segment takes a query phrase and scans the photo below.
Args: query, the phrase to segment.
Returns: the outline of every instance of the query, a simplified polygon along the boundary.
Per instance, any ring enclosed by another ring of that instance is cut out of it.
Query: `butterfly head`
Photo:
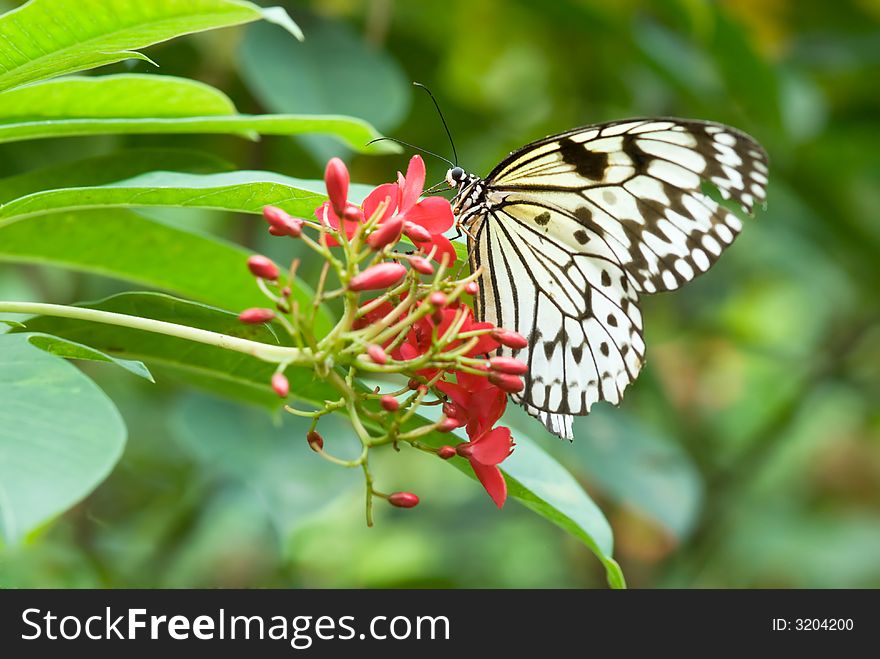
[[[446,181],[450,188],[458,188],[468,179],[468,175],[463,168],[456,166],[448,169],[446,176]]]
[[[466,172],[463,168],[456,166],[447,170],[446,180],[447,184],[452,188],[456,189],[456,193],[452,203],[453,213],[458,216],[465,211],[479,203],[483,194],[483,185],[481,180],[478,176]]]

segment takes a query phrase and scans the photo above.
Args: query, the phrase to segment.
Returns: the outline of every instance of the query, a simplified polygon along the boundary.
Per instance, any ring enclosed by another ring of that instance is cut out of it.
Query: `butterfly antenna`
[[[412,149],[437,158],[445,162],[454,167],[456,165],[447,158],[423,148],[414,145],[399,139],[390,137],[381,137],[368,141],[367,146],[381,141],[391,141]]]
[[[450,142],[455,162],[453,166],[458,166],[458,161],[457,154],[454,142],[449,128],[436,99],[428,87],[421,83],[417,82],[413,82],[414,86],[424,89],[431,99],[437,111],[447,135]]]

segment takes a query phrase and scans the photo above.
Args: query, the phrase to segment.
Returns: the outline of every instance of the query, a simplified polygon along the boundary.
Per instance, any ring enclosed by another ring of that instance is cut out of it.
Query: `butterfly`
[[[500,347],[499,354],[517,357],[529,365],[522,390],[512,397],[557,436],[573,440],[573,417],[587,414],[598,400],[617,404],[644,364],[643,321],[638,302],[642,295],[674,290],[708,270],[743,228],[739,218],[701,190],[704,182],[715,186],[723,199],[733,199],[747,214],[766,199],[768,164],[766,152],[753,138],[736,129],[718,123],[670,118],[639,118],[587,126],[535,141],[511,153],[483,179],[456,166],[447,171],[446,182],[456,190],[452,205],[457,224],[469,236],[471,268],[481,271],[475,305],[477,319],[518,332],[528,338],[528,346],[518,351]]]

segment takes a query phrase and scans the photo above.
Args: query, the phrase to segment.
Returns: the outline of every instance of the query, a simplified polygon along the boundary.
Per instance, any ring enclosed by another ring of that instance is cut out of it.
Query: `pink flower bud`
[[[285,298],[289,298],[292,294],[292,290],[290,286],[285,286],[281,291],[281,295]]]
[[[388,360],[388,355],[382,347],[376,344],[367,345],[367,353],[373,362],[380,365],[386,364]]]
[[[488,378],[491,383],[496,385],[500,389],[509,393],[516,393],[520,391],[524,388],[524,382],[519,376],[511,374],[495,372],[494,371],[489,374]]]
[[[457,419],[451,418],[445,418],[445,417],[439,421],[437,427],[437,432],[449,432],[457,428],[461,425]]]
[[[301,219],[291,217],[290,215],[281,209],[273,206],[265,206],[262,213],[269,224],[269,233],[275,236],[285,236],[298,237],[301,235],[303,222]]]
[[[420,225],[408,221],[404,224],[403,229],[404,233],[415,243],[420,243],[429,242],[431,239],[431,235],[429,231]]]
[[[442,409],[444,415],[449,418],[459,418],[459,410],[457,405],[454,402],[448,401],[443,404]]]
[[[413,378],[411,378],[408,382],[408,387],[409,389],[414,391],[419,389],[423,386],[417,379]]]
[[[472,296],[476,295],[479,291],[479,286],[476,281],[471,281],[466,284],[464,288],[465,293]]]
[[[346,209],[350,178],[349,173],[344,163],[341,159],[335,157],[328,161],[326,166],[324,179],[329,199],[332,207],[338,216],[342,216]]]
[[[520,360],[510,357],[499,356],[501,357],[494,357],[489,360],[489,364],[491,369],[498,372],[518,375],[522,375],[528,372],[528,365]]]
[[[393,506],[404,508],[412,508],[419,504],[419,499],[417,495],[409,492],[396,492],[389,495],[388,500]]]
[[[316,431],[312,430],[307,433],[307,441],[310,447],[314,452],[319,452],[323,449],[324,445],[324,441],[322,436]]]
[[[250,271],[254,276],[273,281],[278,279],[279,271],[277,267],[271,260],[264,256],[258,255],[253,255],[248,259],[247,264]]]
[[[265,308],[249,308],[240,313],[238,318],[241,322],[249,324],[260,324],[270,321],[275,317],[275,313],[273,310]]]
[[[526,338],[516,332],[500,328],[497,328],[491,332],[492,339],[493,338],[503,345],[512,349],[522,349],[528,346],[528,342]]]
[[[411,256],[409,260],[411,267],[418,272],[425,275],[432,275],[434,272],[434,266],[426,259],[419,256]]]
[[[289,381],[283,373],[275,373],[271,379],[271,384],[272,388],[279,397],[286,398],[289,393]]]
[[[437,455],[442,459],[446,460],[450,459],[456,455],[456,450],[454,446],[445,445],[440,447],[437,451]]]
[[[351,279],[349,283],[349,290],[354,291],[363,291],[384,289],[397,283],[406,275],[407,270],[402,264],[396,263],[381,263],[370,267],[365,270]]]
[[[385,395],[380,398],[380,403],[383,409],[390,412],[394,412],[398,410],[400,405],[398,400],[394,397],[390,395]]]
[[[445,307],[448,303],[448,299],[446,295],[440,291],[436,291],[430,295],[428,300],[432,305],[436,307],[441,308]]]
[[[403,220],[401,216],[394,216],[384,222],[369,235],[366,242],[373,250],[378,251],[388,245],[398,242],[403,228]]]

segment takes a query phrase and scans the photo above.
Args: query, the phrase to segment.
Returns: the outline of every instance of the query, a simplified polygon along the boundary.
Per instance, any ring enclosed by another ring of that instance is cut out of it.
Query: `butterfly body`
[[[619,404],[625,388],[636,378],[644,362],[643,324],[638,302],[640,295],[673,290],[707,270],[741,230],[741,220],[702,191],[702,181],[714,185],[725,199],[733,199],[749,214],[755,202],[764,200],[767,177],[766,153],[750,136],[718,123],[649,117],[589,126],[539,140],[512,152],[483,179],[454,166],[447,174],[447,182],[457,189],[452,208],[458,223],[469,236],[472,269],[481,269],[480,288],[475,305],[478,318],[526,335],[530,345],[519,352],[501,348],[501,354],[516,356],[529,364],[523,391],[512,397],[558,436],[572,438],[572,417],[586,414],[599,399]]]

